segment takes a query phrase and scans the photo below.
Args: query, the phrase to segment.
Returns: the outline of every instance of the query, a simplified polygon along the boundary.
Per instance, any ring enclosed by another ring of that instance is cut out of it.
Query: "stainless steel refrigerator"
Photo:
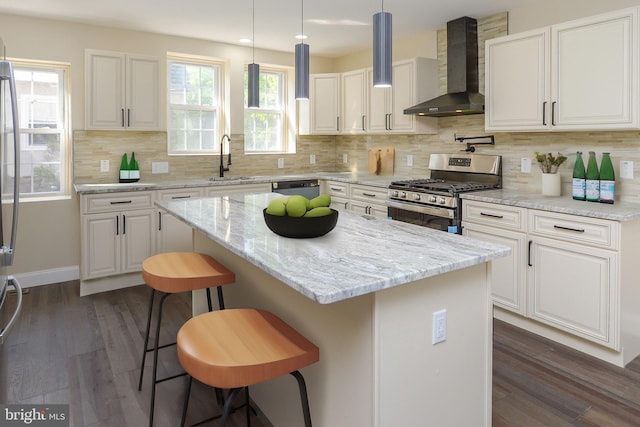
[[[16,89],[12,64],[6,58],[4,44],[0,38],[0,52],[1,56],[0,67],[0,185],[2,204],[0,208],[0,403],[7,403],[7,338],[18,317],[22,303],[22,291],[20,285],[16,279],[8,274],[8,267],[12,265],[15,249],[18,214],[20,166],[19,155],[20,151],[19,140],[19,128]]]

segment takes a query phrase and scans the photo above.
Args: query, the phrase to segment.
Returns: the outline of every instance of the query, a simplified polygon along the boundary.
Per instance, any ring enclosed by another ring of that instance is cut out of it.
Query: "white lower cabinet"
[[[640,267],[634,256],[635,248],[640,232],[640,220],[622,222],[476,201],[463,200],[463,234],[470,237],[506,245],[512,248],[512,255],[492,262],[492,293],[495,317],[622,367],[640,353],[640,318],[636,315],[640,301],[640,290],[636,283]]]
[[[172,215],[162,210],[158,210],[157,219],[157,232],[158,236],[156,253],[188,251],[192,251],[193,245],[192,228]],[[157,200],[177,200],[201,197],[204,191],[200,188],[168,190],[161,190],[157,191]]]
[[[386,203],[387,193],[387,189],[379,187],[357,184],[350,184],[350,208],[352,211],[367,215],[383,218],[387,218],[388,216]]]
[[[328,194],[331,196],[331,208],[340,211],[344,211],[349,210],[350,184],[348,183],[337,181],[327,181],[323,180],[320,182],[321,188],[321,193]]]
[[[617,329],[618,307],[616,296],[618,284],[617,275],[618,257],[615,251],[605,250],[578,244],[538,237],[532,237],[529,258],[529,279],[528,310],[530,318],[617,350],[619,349]]]
[[[246,194],[253,193],[272,192],[271,183],[257,183],[255,184],[250,184],[228,185],[217,186],[207,187],[205,191],[205,196],[217,196],[229,194]]]
[[[81,279],[85,280],[120,274],[140,271],[142,262],[155,252],[155,210],[151,205],[152,193],[144,198],[150,201],[148,208],[126,210],[126,207],[135,207],[136,203],[125,193],[113,193],[106,197],[102,195],[95,195],[103,197],[86,197],[109,205],[104,212],[83,214],[81,235],[82,245],[81,255],[82,259]]]
[[[469,237],[510,247],[512,251],[511,255],[493,261],[491,273],[491,294],[494,304],[522,315],[526,315],[526,294],[525,281],[526,277],[522,260],[527,249],[526,235],[524,233],[505,230],[496,231],[494,228],[473,223],[464,223],[463,228],[463,234]]]

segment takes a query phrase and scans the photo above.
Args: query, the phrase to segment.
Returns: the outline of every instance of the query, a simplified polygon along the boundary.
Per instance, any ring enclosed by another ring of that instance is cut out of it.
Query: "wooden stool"
[[[223,427],[232,408],[233,400],[243,388],[247,388],[247,424],[249,424],[248,386],[263,382],[287,374],[293,375],[298,382],[306,427],[311,427],[311,420],[305,382],[301,374],[298,370],[319,360],[319,349],[283,321],[269,312],[255,309],[228,309],[199,315],[187,321],[180,329],[177,336],[177,349],[180,362],[182,366],[190,376],[186,388],[181,427],[185,423],[192,378],[210,386],[231,390],[224,406],[221,423]]]
[[[145,363],[146,353],[150,351],[154,351],[151,398],[149,420],[149,426],[153,425],[155,397],[155,388],[157,383],[185,375],[184,373],[157,380],[158,349],[168,347],[176,344],[175,342],[159,346],[159,339],[163,305],[167,297],[172,294],[202,289],[206,289],[209,312],[212,310],[210,287],[217,287],[220,311],[224,309],[224,301],[221,286],[235,282],[235,274],[209,256],[204,254],[185,252],[174,252],[154,255],[144,260],[142,266],[142,275],[145,282],[151,289],[151,296],[149,304],[139,383],[139,390],[141,390]],[[153,348],[148,348],[148,344],[154,300],[156,291],[162,294],[159,305],[156,326],[155,342]]]

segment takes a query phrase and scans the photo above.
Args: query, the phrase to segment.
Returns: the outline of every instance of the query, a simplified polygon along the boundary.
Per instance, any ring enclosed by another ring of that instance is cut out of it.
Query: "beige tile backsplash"
[[[368,149],[395,146],[395,176],[420,178],[429,176],[428,163],[429,154],[443,152],[452,153],[466,149],[466,145],[454,141],[454,134],[469,136],[486,135],[483,115],[439,118],[439,135],[380,135],[310,136],[300,137],[295,154],[243,155],[242,135],[233,135],[231,171],[225,175],[279,175],[325,171],[355,171],[367,174]],[[596,151],[599,162],[603,152],[610,152],[617,177],[616,195],[618,199],[640,202],[640,131],[607,132],[496,133],[496,146],[478,146],[476,154],[498,154],[503,156],[504,188],[529,192],[540,192],[540,171],[533,159],[534,152],[560,152],[570,157],[560,168],[563,195],[570,195],[571,177],[576,151],[581,151],[586,155],[590,151]],[[156,182],[175,180],[205,179],[218,174],[219,156],[166,156],[166,134],[162,132],[78,131],[74,133],[74,182],[113,182],[117,180],[121,154],[134,150],[140,166],[142,180]],[[619,160],[634,160],[634,180],[619,179]],[[151,174],[152,161],[165,161],[169,163],[169,174]],[[532,172],[527,174],[520,172],[520,158],[532,158]],[[99,173],[101,159],[110,160],[110,173]],[[280,156],[285,159],[285,169],[277,169],[277,160]],[[413,167],[407,166],[407,155],[413,155]],[[310,165],[309,157],[313,153],[316,157],[316,165]],[[348,155],[348,164],[343,163],[343,153]]]

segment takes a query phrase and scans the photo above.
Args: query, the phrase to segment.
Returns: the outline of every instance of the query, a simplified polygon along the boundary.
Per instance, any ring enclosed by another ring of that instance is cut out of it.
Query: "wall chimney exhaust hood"
[[[467,17],[462,17],[447,23],[447,94],[437,97],[404,110],[404,114],[434,117],[443,117],[460,115],[479,114],[484,114],[484,95],[479,93],[477,20]]]

